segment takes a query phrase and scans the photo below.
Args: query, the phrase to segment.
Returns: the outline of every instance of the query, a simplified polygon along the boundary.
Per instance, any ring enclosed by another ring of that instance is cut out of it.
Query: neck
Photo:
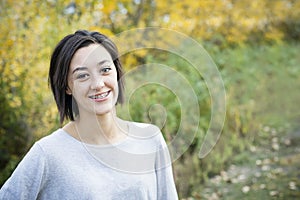
[[[81,141],[86,143],[99,145],[104,144],[108,144],[120,141],[126,137],[127,128],[127,124],[122,120],[116,117],[115,112],[110,112],[103,115],[96,115],[93,117],[80,116],[79,118],[69,124],[73,130],[72,136]],[[72,132],[71,130],[67,132]]]

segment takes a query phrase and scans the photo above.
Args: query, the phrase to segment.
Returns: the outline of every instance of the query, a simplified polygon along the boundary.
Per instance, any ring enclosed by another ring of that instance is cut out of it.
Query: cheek
[[[87,93],[89,89],[89,85],[90,84],[86,83],[73,82],[72,87],[71,89],[74,96],[75,96],[85,95],[86,91]]]
[[[114,103],[116,103],[118,98],[119,93],[119,89],[118,85],[117,76],[113,77],[110,77],[108,78],[106,83],[108,87],[112,88],[113,89],[114,99]]]
[[[107,85],[108,86],[114,89],[118,88],[118,85],[117,76],[109,76],[111,77],[107,77],[106,81],[105,81]]]

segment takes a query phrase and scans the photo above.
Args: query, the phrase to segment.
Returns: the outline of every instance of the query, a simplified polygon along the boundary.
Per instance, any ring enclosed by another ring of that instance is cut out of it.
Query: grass
[[[287,134],[284,140],[278,141],[274,138],[278,137],[273,135],[273,140],[267,145],[259,145],[256,147],[253,146],[251,151],[244,152],[243,155],[249,158],[247,163],[242,165],[233,163],[230,168],[226,171],[221,172],[218,176],[214,177],[201,188],[197,188],[199,193],[195,192],[194,196],[200,196],[206,199],[210,199],[214,197],[218,199],[296,199],[300,197],[300,143],[298,142],[289,143],[288,141],[300,139],[300,135]],[[274,143],[278,143],[280,147],[278,150],[274,150]]]
[[[295,199],[300,198],[300,128],[298,123],[300,118],[299,102],[300,96],[300,59],[298,55],[300,44],[296,43],[292,44],[283,43],[274,45],[262,46],[246,46],[233,49],[217,50],[212,49],[211,54],[221,71],[226,87],[228,100],[227,115],[224,132],[215,148],[206,159],[209,162],[215,159],[224,159],[218,155],[220,151],[232,148],[230,155],[228,154],[220,170],[220,165],[213,166],[220,171],[207,178],[203,183],[193,186],[189,192],[188,199]],[[234,141],[226,139],[233,135],[237,135]],[[244,147],[235,150],[233,146]]]

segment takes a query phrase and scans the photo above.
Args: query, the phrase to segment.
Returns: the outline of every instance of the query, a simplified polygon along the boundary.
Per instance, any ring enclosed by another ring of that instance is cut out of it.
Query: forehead
[[[112,62],[112,59],[109,53],[102,45],[98,44],[92,44],[88,46],[81,48],[77,50],[72,58],[70,65],[71,70],[73,67],[80,66],[88,66],[93,64],[98,63],[102,61],[107,60]]]

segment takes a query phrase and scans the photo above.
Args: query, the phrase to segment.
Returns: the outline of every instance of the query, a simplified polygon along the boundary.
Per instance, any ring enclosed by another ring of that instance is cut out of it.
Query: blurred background
[[[220,139],[210,154],[203,159],[198,158],[198,151],[209,124],[211,115],[211,101],[205,82],[199,73],[195,73],[189,63],[176,55],[153,49],[143,49],[132,52],[121,57],[125,71],[145,63],[162,63],[184,73],[197,94],[201,113],[199,130],[191,146],[180,158],[173,163],[176,185],[181,199],[293,199],[300,198],[300,80],[300,0],[216,0],[182,1],[170,0],[161,1],[157,0],[78,0],[70,1],[48,0],[43,1],[33,0],[14,1],[10,0],[1,0],[0,5],[1,32],[0,37],[0,158],[0,186],[7,179],[34,141],[50,133],[60,126],[55,104],[47,82],[50,55],[58,41],[63,37],[79,29],[95,30],[111,36],[133,28],[154,27],[168,28],[185,34],[199,42],[213,59],[221,74],[225,85],[227,105],[226,119]],[[159,102],[167,111],[166,123],[162,129],[167,142],[175,136],[181,114],[180,105],[172,92],[160,87],[147,85],[135,92],[130,109],[131,118],[136,121],[153,122],[159,120],[160,114],[153,114],[150,121],[144,106]]]

